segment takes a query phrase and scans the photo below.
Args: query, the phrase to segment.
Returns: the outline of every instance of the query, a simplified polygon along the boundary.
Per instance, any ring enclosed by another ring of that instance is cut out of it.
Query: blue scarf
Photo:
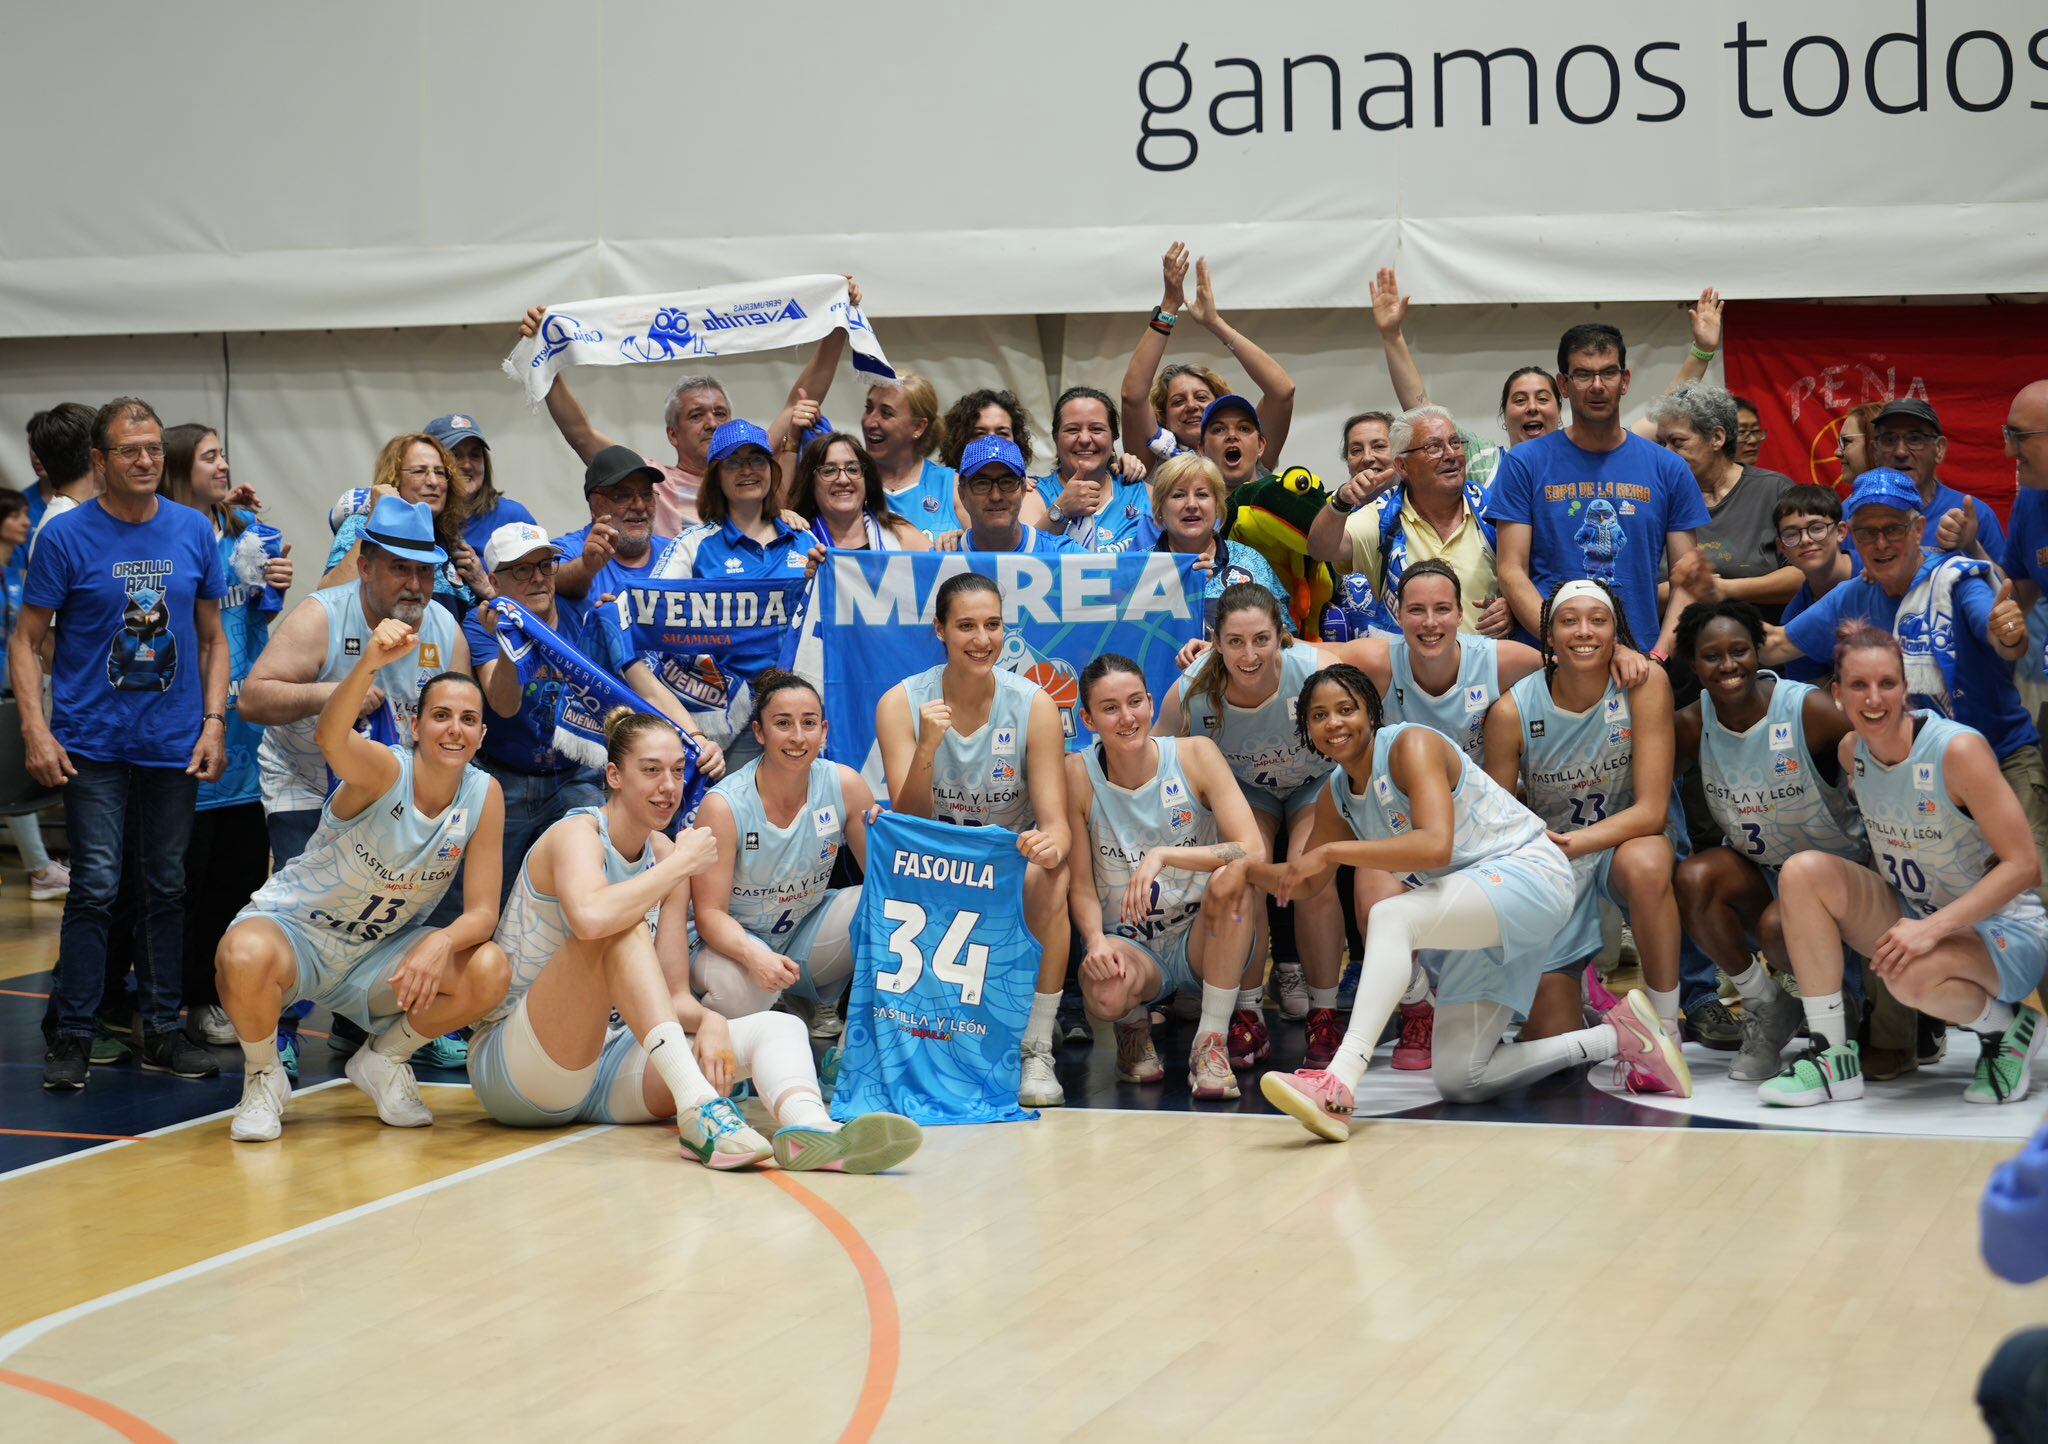
[[[1398,587],[1404,573],[1407,554],[1407,535],[1400,521],[1406,501],[1406,484],[1399,484],[1385,497],[1379,523],[1380,535],[1381,584],[1373,600],[1369,625],[1397,634],[1400,629],[1396,619]],[[1464,484],[1465,500],[1473,525],[1479,526],[1489,551],[1496,546],[1495,529],[1482,518],[1483,490],[1469,479]]]
[[[518,603],[502,597],[487,604],[502,618],[497,640],[502,654],[514,663],[522,689],[546,668],[561,684],[552,741],[557,751],[583,765],[600,768],[606,763],[604,719],[620,705],[648,715],[662,716],[650,704],[594,663]],[[678,729],[687,758],[683,803],[679,815],[688,823],[711,784],[698,770],[700,750],[694,738]]]
[[[793,658],[802,622],[804,578],[636,581],[625,586],[610,605],[596,614],[597,621],[617,634],[623,656],[645,660],[651,671],[701,723],[709,735],[722,743],[739,733],[752,709],[752,680],[771,668],[787,668]]]

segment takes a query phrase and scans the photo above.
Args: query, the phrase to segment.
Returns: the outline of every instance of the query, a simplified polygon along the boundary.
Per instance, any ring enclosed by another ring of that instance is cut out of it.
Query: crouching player
[[[276,1044],[275,1025],[284,1006],[306,999],[362,1026],[374,1036],[346,1064],[347,1077],[373,1099],[382,1122],[402,1128],[431,1124],[408,1060],[429,1040],[468,1025],[504,997],[507,960],[490,938],[497,922],[504,803],[497,781],[472,766],[484,733],[482,693],[469,675],[444,671],[421,687],[411,746],[387,746],[357,732],[354,725],[379,668],[405,657],[418,643],[418,632],[401,619],[380,621],[351,672],[336,685],[318,715],[314,739],[338,782],[303,853],[263,884],[222,938],[215,956],[219,991],[245,1052],[245,1084],[229,1133],[236,1142],[276,1140],[291,1090]],[[424,922],[446,894],[467,852],[463,912],[443,930]]]
[[[825,1110],[804,1024],[788,1014],[762,1012],[729,1021],[699,1004],[689,989],[688,882],[715,862],[719,846],[709,828],[687,828],[672,842],[663,834],[685,794],[685,756],[675,728],[661,718],[620,708],[606,722],[608,800],[600,809],[578,809],[548,829],[526,858],[506,905],[498,939],[511,961],[511,987],[470,1043],[470,1078],[489,1115],[512,1126],[544,1127],[577,1122],[640,1123],[675,1117],[684,1153],[715,1169],[736,1169],[773,1159],[787,1169],[871,1172],[892,1166],[916,1150],[920,1132],[911,1120],[878,1112],[836,1125]],[[749,1076],[778,1124],[771,1143],[751,1128],[723,1092]],[[607,1027],[615,1010],[626,1026]]]
[[[1153,737],[1153,700],[1138,664],[1115,653],[1092,661],[1079,678],[1083,718],[1101,739],[1093,749],[1066,758],[1072,836],[1087,839],[1092,868],[1072,871],[1071,904],[1076,930],[1086,943],[1080,982],[1090,1014],[1115,1021],[1119,1079],[1129,1082],[1158,1082],[1165,1074],[1150,1035],[1149,1005],[1201,980],[1202,1012],[1190,1056],[1189,1089],[1199,1100],[1239,1097],[1225,1038],[1254,936],[1255,908],[1245,896],[1248,859],[1264,848],[1259,826],[1219,749],[1205,737]]]

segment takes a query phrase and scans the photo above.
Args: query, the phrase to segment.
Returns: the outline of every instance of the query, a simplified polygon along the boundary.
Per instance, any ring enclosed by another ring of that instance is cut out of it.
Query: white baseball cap
[[[495,571],[535,551],[547,549],[557,561],[564,556],[541,527],[529,522],[513,522],[498,527],[491,533],[485,549],[484,562],[486,570]]]

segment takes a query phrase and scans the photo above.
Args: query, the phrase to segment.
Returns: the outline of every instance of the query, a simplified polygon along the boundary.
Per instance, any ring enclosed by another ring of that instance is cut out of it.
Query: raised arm
[[[1171,326],[1163,330],[1148,321],[1123,378],[1120,399],[1122,435],[1128,444],[1144,448],[1160,430],[1160,422],[1149,399],[1152,386],[1165,355]],[[1184,286],[1191,259],[1185,244],[1175,241],[1162,257],[1163,287],[1159,309],[1177,316],[1186,309]]]
[[[877,709],[877,732],[892,808],[907,815],[928,818],[932,817],[932,787],[937,750],[951,724],[950,708],[940,699],[923,706],[914,731],[906,689],[901,683],[886,693]]]
[[[704,825],[683,829],[654,865],[616,884],[607,881],[595,820],[585,817],[571,819],[571,826],[544,834],[550,878],[535,877],[537,882],[552,881],[553,895],[561,899],[564,916],[576,938],[588,941],[612,938],[635,926],[683,882],[704,872],[723,856],[713,832]]]
[[[1196,263],[1197,290],[1190,314],[1211,332],[1243,367],[1260,394],[1258,412],[1263,439],[1262,456],[1269,466],[1280,459],[1291,426],[1296,388],[1292,377],[1274,358],[1227,323],[1216,308],[1206,258]]]
[[[585,465],[600,451],[614,443],[611,438],[595,429],[568,384],[565,375],[557,374],[545,399],[547,409],[561,436]],[[522,340],[538,334],[546,313],[546,308],[537,306],[527,310],[518,329]]]
[[[388,618],[378,624],[353,669],[337,683],[318,715],[314,737],[328,766],[344,786],[334,802],[338,813],[351,818],[383,794],[399,776],[400,764],[392,750],[355,730],[378,669],[408,655],[420,641],[416,630],[398,618]]]
[[[1379,269],[1370,287],[1370,309],[1382,346],[1390,378],[1399,406],[1405,410],[1427,404],[1429,400],[1425,382],[1405,337],[1405,322],[1411,299],[1401,293],[1394,268],[1384,267]]]

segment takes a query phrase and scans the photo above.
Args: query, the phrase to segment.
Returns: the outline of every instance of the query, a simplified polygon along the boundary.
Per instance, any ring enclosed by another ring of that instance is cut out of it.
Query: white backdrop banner
[[[1052,0],[1025,9],[935,1],[675,4],[667,0],[363,0],[341,7],[226,0],[200,7],[112,1],[25,9],[11,30],[17,65],[0,91],[0,180],[0,336],[461,324],[512,319],[532,297],[658,293],[770,275],[853,271],[874,317],[1125,312],[1156,300],[1158,254],[1177,236],[1211,259],[1239,307],[1292,308],[1354,303],[1372,266],[1394,259],[1420,301],[1466,303],[1680,298],[1711,277],[1730,296],[1954,294],[2048,289],[2048,15],[2038,0],[1579,0],[1563,8],[1509,0],[1308,0],[1276,7],[1193,0],[1168,8]]]

